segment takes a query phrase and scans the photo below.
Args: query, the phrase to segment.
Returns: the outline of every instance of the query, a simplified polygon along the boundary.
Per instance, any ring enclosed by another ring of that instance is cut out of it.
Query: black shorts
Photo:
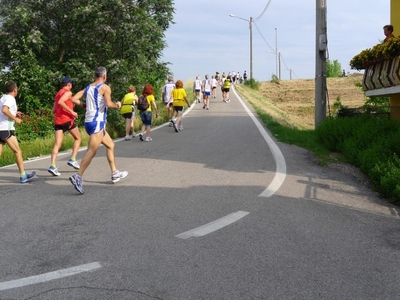
[[[11,137],[11,136],[15,136],[15,134],[13,130],[12,131],[6,130],[2,130],[4,131],[0,131],[0,144],[5,144],[7,139]]]
[[[76,124],[74,122],[70,121],[68,122],[67,122],[63,124],[55,124],[54,127],[54,131],[62,130],[63,132],[63,133],[67,131],[69,131],[75,128],[76,128]]]
[[[128,119],[132,119],[133,115],[133,112],[129,113],[122,114],[123,118]]]
[[[176,112],[183,111],[183,108],[185,107],[181,106],[174,106],[174,109]]]
[[[223,92],[228,93],[230,90],[230,88],[222,88],[222,90]]]
[[[163,103],[168,107],[166,108],[170,108],[174,105],[173,104],[171,101],[168,105],[168,103]]]

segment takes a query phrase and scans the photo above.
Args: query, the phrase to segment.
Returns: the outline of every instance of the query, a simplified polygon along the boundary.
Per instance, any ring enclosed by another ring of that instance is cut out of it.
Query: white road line
[[[286,177],[286,165],[284,157],[282,153],[279,148],[266,131],[254,115],[248,108],[244,102],[241,98],[236,92],[237,91],[232,87],[231,92],[232,90],[241,103],[245,110],[251,118],[259,130],[261,134],[265,140],[271,151],[275,161],[276,165],[276,171],[273,179],[269,186],[258,196],[260,197],[271,197],[280,187],[283,183]]]
[[[52,280],[74,275],[84,272],[88,272],[102,267],[99,262],[95,262],[61,270],[51,272],[43,274],[15,280],[0,283],[0,291],[39,283],[50,281]]]
[[[186,239],[190,238],[191,237],[200,237],[220,229],[237,221],[247,215],[250,212],[239,211],[238,212],[230,214],[226,216],[214,221],[194,229],[185,232],[180,234],[176,235],[177,238]]]

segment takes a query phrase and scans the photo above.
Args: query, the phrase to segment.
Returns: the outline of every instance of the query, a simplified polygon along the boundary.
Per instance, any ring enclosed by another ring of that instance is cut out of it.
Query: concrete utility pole
[[[252,27],[253,19],[251,16],[249,22],[250,38],[250,79],[254,78],[253,77],[253,54],[252,43]]]
[[[277,33],[278,29],[276,27],[275,29],[275,48],[276,64],[276,75],[280,80],[280,76],[278,74],[278,53],[277,38]]]
[[[326,63],[327,41],[327,23],[326,19],[327,9],[327,0],[316,0],[316,55],[315,88],[315,128],[326,118]]]
[[[250,19],[246,19],[235,15],[233,14],[229,14],[230,17],[237,18],[248,22],[249,23],[250,37],[250,79],[254,78],[253,77],[253,61],[252,36],[252,27],[253,19],[251,16]]]

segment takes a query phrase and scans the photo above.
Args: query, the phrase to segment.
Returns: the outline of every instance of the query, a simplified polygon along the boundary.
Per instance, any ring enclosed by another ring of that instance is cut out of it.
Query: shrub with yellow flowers
[[[400,36],[396,37],[390,39],[386,42],[376,45],[371,48],[365,49],[355,56],[353,58],[350,62],[351,68],[359,70],[364,69],[371,65],[375,64],[384,60],[393,58],[400,55]]]

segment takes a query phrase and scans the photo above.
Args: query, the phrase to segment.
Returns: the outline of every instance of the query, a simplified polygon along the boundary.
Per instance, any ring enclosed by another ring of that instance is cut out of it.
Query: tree
[[[121,98],[129,84],[142,85],[148,82],[156,86],[161,84],[169,71],[166,63],[160,61],[162,51],[166,46],[164,39],[164,32],[173,22],[173,0],[13,0],[2,0],[0,15],[0,68],[7,71],[1,71],[0,80],[13,79],[20,85],[20,101],[26,109],[36,109],[40,106],[51,107],[57,84],[63,76],[71,77],[77,84],[79,90],[92,80],[94,67],[100,65],[107,67],[109,84],[113,86],[113,97]]]
[[[326,73],[328,78],[334,77],[338,77],[342,74],[342,70],[341,65],[338,61],[339,60],[335,60],[332,62],[328,59],[326,62]]]

